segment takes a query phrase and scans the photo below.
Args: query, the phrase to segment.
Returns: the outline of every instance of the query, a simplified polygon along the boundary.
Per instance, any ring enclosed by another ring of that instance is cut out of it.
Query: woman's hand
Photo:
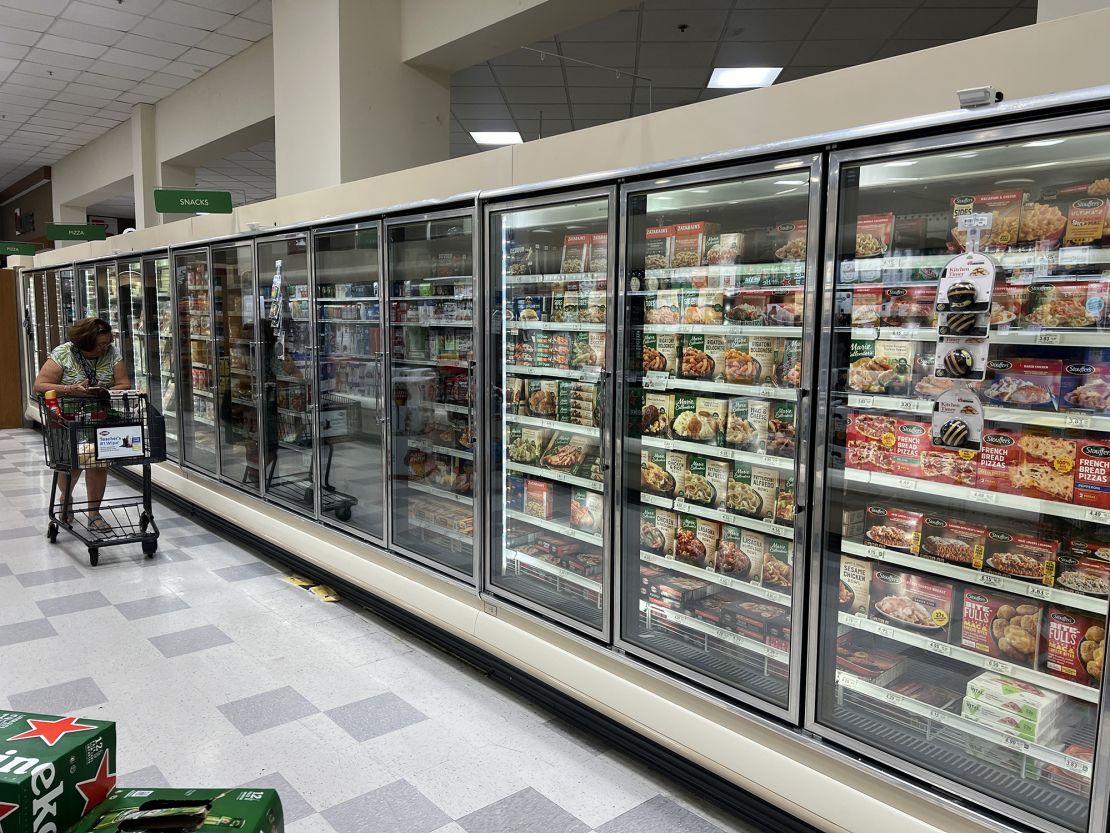
[[[88,393],[88,384],[87,380],[83,380],[76,384],[65,386],[64,391],[61,391],[64,395],[83,396]]]

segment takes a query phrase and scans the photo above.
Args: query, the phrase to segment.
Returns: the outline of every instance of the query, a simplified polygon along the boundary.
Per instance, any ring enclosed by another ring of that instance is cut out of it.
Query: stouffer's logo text
[[[1000,434],[987,434],[983,436],[983,441],[989,444],[993,445],[1006,447],[1014,444],[1014,438]]]

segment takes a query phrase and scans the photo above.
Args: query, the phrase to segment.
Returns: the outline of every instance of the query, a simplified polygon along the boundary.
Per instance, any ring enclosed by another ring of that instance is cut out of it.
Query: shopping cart
[[[358,502],[358,498],[353,495],[340,491],[330,484],[330,478],[335,444],[350,440],[359,431],[361,411],[358,401],[333,393],[324,393],[319,409],[320,423],[319,434],[321,444],[328,448],[321,491],[321,514],[333,513],[338,520],[347,521],[352,517],[352,509]],[[267,494],[312,508],[314,499],[312,471],[302,471],[276,477],[277,455],[272,455],[267,477]],[[279,410],[276,425],[279,444],[301,448],[312,448],[312,429],[306,412],[289,413]]]
[[[150,465],[167,459],[164,418],[149,404],[146,394],[127,391],[106,393],[100,396],[63,397],[48,401],[43,395],[39,401],[46,465],[53,470],[47,538],[55,543],[60,528],[66,529],[87,546],[91,566],[98,566],[100,547],[139,543],[148,558],[156,552],[159,533],[153,516]],[[139,465],[143,468],[141,497],[104,498],[98,507],[92,507],[89,501],[73,501],[75,474],[79,469],[107,468]],[[65,488],[59,491],[59,475],[68,474]]]

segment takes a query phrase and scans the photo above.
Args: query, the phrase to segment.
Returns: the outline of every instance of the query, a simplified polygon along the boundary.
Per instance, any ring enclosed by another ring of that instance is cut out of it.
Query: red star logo
[[[9,738],[12,741],[21,739],[40,738],[49,746],[53,746],[67,733],[97,729],[96,726],[76,723],[76,718],[70,717],[65,717],[54,721],[49,721],[27,718],[27,721],[32,728],[25,732]]]
[[[19,809],[19,805],[12,804],[0,803],[0,822],[2,822],[4,818],[10,815]],[[3,833],[2,825],[0,825],[0,833]]]
[[[85,799],[85,805],[81,815],[86,815],[94,808],[105,800],[116,784],[116,773],[110,773],[109,750],[105,750],[96,775],[92,779],[75,784],[77,789]]]

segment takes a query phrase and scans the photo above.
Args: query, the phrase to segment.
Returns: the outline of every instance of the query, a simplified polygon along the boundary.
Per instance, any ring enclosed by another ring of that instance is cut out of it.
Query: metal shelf
[[[1092,327],[1067,330],[1027,330],[1023,329],[991,330],[988,340],[994,344],[1020,344],[1024,345],[1098,347],[1105,346],[1109,332]],[[936,343],[938,339],[937,328],[913,327],[851,327],[850,332],[852,340],[877,340],[912,341]]]
[[[515,509],[505,509],[506,517],[528,523],[575,539],[601,548],[604,543],[603,536],[582,531],[556,519],[547,519],[536,517]]]
[[[534,417],[519,415],[505,415],[505,421],[507,422],[578,434],[595,438],[600,438],[600,429],[596,427],[579,425],[552,419]]]
[[[473,546],[473,541],[472,536],[449,529],[430,522],[419,520],[410,517],[406,519],[409,526],[415,527],[429,531],[468,546]]]
[[[664,373],[649,371],[639,381],[644,390],[687,390],[704,391],[731,395],[793,401],[798,400],[798,392],[796,388],[784,388],[771,385],[752,385],[680,378]]]
[[[745,462],[765,467],[793,471],[795,467],[794,458],[779,457],[693,442],[646,436],[642,436],[640,440],[644,446],[680,451],[716,458]]]
[[[588,381],[594,383],[599,382],[602,369],[598,367],[592,367],[588,369],[570,369],[550,367],[540,367],[516,365],[504,365],[504,375],[525,375],[564,378]]]
[[[790,661],[788,652],[775,648],[695,618],[680,611],[656,605],[651,605],[656,616],[740,648],[753,654],[786,664]],[[639,603],[641,611],[647,611],[649,603],[645,600],[641,599]]]
[[[469,506],[473,506],[473,498],[468,496],[459,494],[424,482],[409,480],[403,483],[413,490],[426,493],[440,498]]]
[[[522,275],[509,275],[502,278],[503,284],[511,286],[533,284],[562,283],[575,282],[599,282],[607,280],[608,272],[584,272],[582,273],[561,273]]]
[[[600,493],[605,491],[603,483],[572,475],[561,471],[518,463],[506,459],[504,469],[529,476],[537,477],[583,488]]]
[[[506,559],[512,559],[563,580],[565,580],[594,592],[602,593],[602,586],[599,579],[583,575],[543,560],[534,556],[528,555],[506,547],[504,551]]]
[[[761,335],[802,338],[803,327],[799,325],[771,325],[725,324],[716,325],[700,324],[646,324],[635,328],[647,333],[746,335]]]
[[[985,406],[983,410],[985,418],[990,421],[1058,428],[1078,429],[1110,433],[1110,416],[1085,412],[1062,412],[1040,411],[998,406]],[[847,394],[847,407],[888,411],[899,413],[915,413],[928,414],[933,411],[934,401],[904,397],[893,397],[874,395]]]
[[[603,332],[607,330],[607,325],[602,323],[555,322],[546,321],[516,321],[504,323],[505,329],[510,332],[532,330],[556,331],[565,332]]]
[[[717,585],[731,589],[787,607],[791,607],[792,601],[791,595],[743,580],[738,579],[663,556],[640,550],[641,561],[705,580]]]
[[[754,530],[792,540],[794,536],[794,528],[725,511],[712,509],[682,500],[675,500],[640,491],[638,497],[640,502],[646,504],[668,509]]]

